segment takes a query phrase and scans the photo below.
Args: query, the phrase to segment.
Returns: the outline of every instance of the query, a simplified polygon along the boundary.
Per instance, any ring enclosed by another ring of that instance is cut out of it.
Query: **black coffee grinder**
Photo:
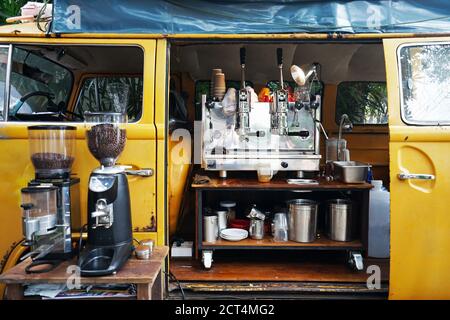
[[[96,159],[100,161],[101,166],[96,169],[90,174],[88,196],[88,236],[86,246],[81,252],[78,262],[82,276],[99,276],[117,273],[131,255],[133,248],[132,228],[129,189],[125,169],[114,164],[125,147],[126,137],[125,125],[127,121],[126,113],[119,112],[96,112],[94,113],[85,113],[85,120],[87,128],[86,135],[89,150]],[[117,95],[125,94],[123,90]]]

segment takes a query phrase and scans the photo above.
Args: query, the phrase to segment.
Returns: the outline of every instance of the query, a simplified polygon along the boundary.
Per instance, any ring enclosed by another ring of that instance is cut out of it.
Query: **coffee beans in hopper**
[[[39,170],[69,169],[74,161],[74,157],[68,156],[64,154],[47,152],[48,153],[36,153],[31,155],[31,160],[35,168]]]
[[[96,159],[100,161],[102,165],[109,166],[114,165],[116,160],[123,151],[125,146],[126,138],[126,130],[118,128],[116,125],[110,124],[99,124],[94,126],[89,130],[87,131],[88,147],[90,151]]]

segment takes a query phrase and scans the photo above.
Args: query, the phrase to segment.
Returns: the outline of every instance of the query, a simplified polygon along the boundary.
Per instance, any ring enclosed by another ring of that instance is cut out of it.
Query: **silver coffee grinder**
[[[39,273],[50,271],[62,261],[72,257],[72,241],[71,234],[75,219],[79,217],[79,179],[71,177],[71,169],[74,159],[76,131],[76,127],[59,125],[36,125],[28,127],[28,136],[32,163],[35,169],[35,178],[29,182],[26,188],[21,189],[22,225],[24,240],[23,245],[30,247],[30,252],[21,258],[31,257],[33,261],[25,270],[30,273]]]

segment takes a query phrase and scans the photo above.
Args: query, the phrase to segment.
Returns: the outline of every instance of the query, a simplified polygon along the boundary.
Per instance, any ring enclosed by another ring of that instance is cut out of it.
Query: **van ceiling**
[[[244,46],[247,52],[246,67],[246,79],[252,81],[256,84],[263,84],[269,80],[275,80],[279,78],[279,74],[276,62],[276,48],[283,48],[284,61],[283,72],[285,80],[291,80],[289,69],[292,64],[301,65],[319,62],[321,66],[321,80],[328,84],[335,84],[345,81],[385,81],[384,53],[382,44],[360,44],[310,43],[306,44],[197,44],[180,46],[173,45],[171,49],[171,72],[188,72],[194,80],[203,80],[210,79],[212,68],[222,68],[227,80],[240,80],[239,48]]]

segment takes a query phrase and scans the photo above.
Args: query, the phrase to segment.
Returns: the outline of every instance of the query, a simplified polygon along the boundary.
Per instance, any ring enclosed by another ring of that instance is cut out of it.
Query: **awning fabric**
[[[450,2],[441,0],[432,0],[332,1],[281,0],[277,1],[255,0],[231,0],[227,1],[207,0],[145,0],[54,0],[54,12],[52,32],[59,33],[101,33],[194,34],[256,34],[279,33],[332,33],[336,32],[349,33],[421,33],[450,32]]]

